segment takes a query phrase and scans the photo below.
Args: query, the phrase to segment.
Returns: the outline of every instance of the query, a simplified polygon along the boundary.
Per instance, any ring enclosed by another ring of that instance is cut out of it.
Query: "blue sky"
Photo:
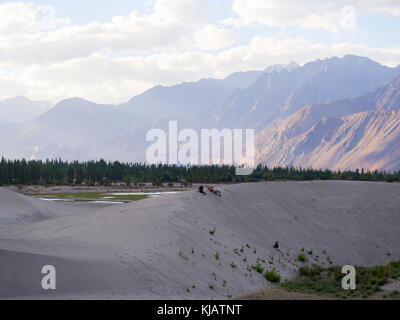
[[[293,60],[301,64],[319,58],[356,54],[368,57],[385,65],[394,66],[400,64],[400,1],[388,0],[278,0],[156,0],[152,1],[122,0],[71,0],[67,1],[38,0],[34,1],[0,1],[0,84],[3,88],[0,99],[20,95],[53,101],[72,96],[79,96],[99,102],[115,103],[123,101],[157,84],[170,85],[186,81],[194,81],[204,77],[223,77],[232,72],[263,68],[276,63],[286,64]]]

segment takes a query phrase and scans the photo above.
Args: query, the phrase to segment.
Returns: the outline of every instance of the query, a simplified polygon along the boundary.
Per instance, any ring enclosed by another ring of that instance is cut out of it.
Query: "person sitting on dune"
[[[214,192],[215,195],[221,197],[221,192],[219,190],[215,189]]]
[[[199,188],[199,192],[203,194],[203,195],[207,194],[204,192],[204,187],[201,185]]]

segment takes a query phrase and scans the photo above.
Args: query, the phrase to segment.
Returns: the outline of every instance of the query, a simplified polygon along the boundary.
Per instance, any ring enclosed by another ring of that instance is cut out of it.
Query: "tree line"
[[[395,182],[400,181],[400,170],[396,172],[353,170],[342,171],[320,170],[308,168],[279,167],[271,168],[264,165],[258,165],[250,176],[235,176],[235,166],[220,165],[205,166],[151,165],[140,163],[107,162],[103,160],[80,162],[76,161],[70,162],[59,159],[55,160],[8,160],[2,158],[0,164],[0,185],[110,185],[117,184],[136,185],[147,182],[151,182],[155,185],[161,185],[165,183],[180,183],[184,184],[197,183],[224,183],[291,180],[299,181],[306,180],[350,180]]]

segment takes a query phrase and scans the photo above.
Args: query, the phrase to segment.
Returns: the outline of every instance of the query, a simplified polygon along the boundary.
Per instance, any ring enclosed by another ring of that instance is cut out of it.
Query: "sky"
[[[236,71],[261,70],[273,64],[286,64],[292,61],[302,64],[316,59],[351,54],[366,56],[387,66],[400,65],[400,1],[396,0],[208,0],[84,0],[38,0],[34,1],[0,1],[0,100],[20,96],[24,96],[34,100],[45,100],[55,103],[65,98],[80,97],[99,103],[122,103],[156,85],[169,85],[211,77],[222,78]]]

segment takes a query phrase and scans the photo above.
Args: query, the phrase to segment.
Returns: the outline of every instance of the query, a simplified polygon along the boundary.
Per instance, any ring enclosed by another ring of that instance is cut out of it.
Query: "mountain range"
[[[192,128],[198,130],[202,128],[254,128],[256,132],[257,162],[272,166],[295,166],[340,169],[357,168],[395,170],[400,168],[400,154],[396,149],[400,138],[399,119],[400,68],[389,68],[364,57],[349,55],[342,58],[336,57],[313,61],[301,66],[293,62],[287,65],[275,65],[260,71],[252,71],[235,73],[223,79],[207,79],[168,87],[156,86],[120,105],[100,105],[78,98],[64,100],[32,119],[21,118],[12,128],[0,125],[0,155],[10,158],[42,159],[59,157],[70,160],[83,160],[100,159],[126,161],[143,161],[147,144],[145,138],[149,128],[167,129],[169,120],[177,120],[179,128]]]
[[[33,101],[21,96],[0,101],[0,150],[9,142],[9,138],[15,135],[23,129],[25,123],[32,121],[45,112],[49,110],[52,106],[51,102],[41,101]]]
[[[340,169],[350,169],[365,168],[369,170],[383,169],[391,171],[400,169],[400,72],[390,83],[372,93],[353,99],[345,99],[328,103],[305,106],[291,116],[277,124],[267,128],[259,134],[256,141],[257,161],[263,163],[267,163],[271,166],[287,166]]]

